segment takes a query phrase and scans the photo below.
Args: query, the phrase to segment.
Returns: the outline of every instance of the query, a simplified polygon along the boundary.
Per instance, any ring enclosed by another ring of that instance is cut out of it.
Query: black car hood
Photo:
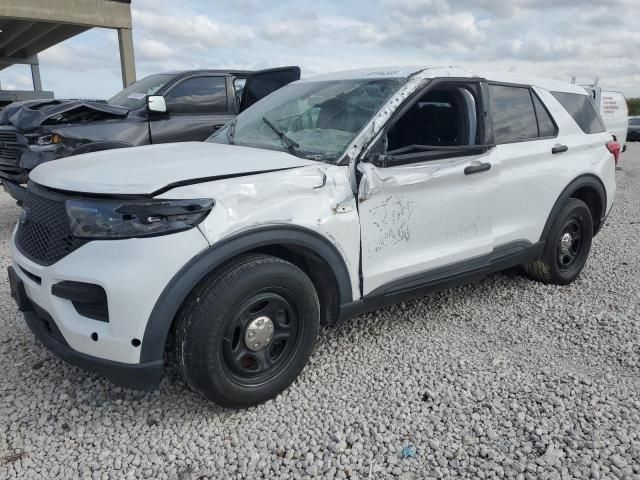
[[[31,100],[11,103],[0,112],[0,125],[12,125],[20,130],[29,130],[37,128],[43,125],[56,125],[78,123],[84,123],[112,118],[122,118],[127,116],[129,109],[111,105],[105,102],[93,102],[77,100]]]

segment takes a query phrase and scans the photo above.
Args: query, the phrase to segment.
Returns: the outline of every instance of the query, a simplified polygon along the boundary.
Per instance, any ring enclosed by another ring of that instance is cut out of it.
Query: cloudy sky
[[[132,0],[135,49],[138,78],[157,71],[210,67],[261,68],[282,65],[301,65],[304,76],[332,71],[368,66],[407,65],[453,65],[527,73],[567,80],[574,74],[587,79],[598,75],[604,87],[623,91],[628,96],[640,96],[640,0],[281,0],[277,1],[249,0],[220,1],[216,0]],[[116,32],[96,29],[80,35],[41,54],[41,71],[44,89],[55,91],[56,97],[108,98],[121,88]],[[15,66],[0,72],[0,81],[4,88],[31,88],[29,69],[24,66]]]

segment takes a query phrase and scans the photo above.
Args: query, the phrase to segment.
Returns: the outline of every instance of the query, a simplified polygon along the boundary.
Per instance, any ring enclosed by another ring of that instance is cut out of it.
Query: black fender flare
[[[595,174],[584,174],[577,177],[569,183],[565,189],[561,193],[555,203],[549,215],[546,223],[540,237],[540,241],[545,241],[547,237],[552,225],[561,209],[566,202],[575,192],[584,187],[592,187],[598,194],[603,207],[602,218],[596,219],[601,226],[603,222],[607,204],[607,199],[606,190],[601,180]]]
[[[329,265],[336,279],[342,306],[353,301],[351,281],[348,269],[342,256],[336,247],[325,237],[307,228],[283,225],[277,226],[260,227],[233,235],[208,248],[194,257],[177,272],[161,293],[148,319],[143,338],[139,362],[145,362],[162,359],[168,334],[174,319],[185,299],[202,280],[215,269],[238,255],[263,247],[271,245],[297,246],[312,251]]]
[[[97,141],[95,142],[86,143],[78,147],[71,152],[69,156],[73,156],[87,153],[100,151],[113,149],[133,147],[135,146],[127,142],[119,141]]]

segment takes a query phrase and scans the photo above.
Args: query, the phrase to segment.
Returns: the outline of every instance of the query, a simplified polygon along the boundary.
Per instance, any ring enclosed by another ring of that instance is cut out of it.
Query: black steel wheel
[[[545,283],[563,285],[573,282],[579,275],[585,266],[590,250],[594,229],[590,208],[581,200],[571,197],[557,215],[545,240],[545,246],[541,257],[525,266],[525,271],[534,279]]]
[[[178,362],[183,375],[189,385],[209,399],[225,407],[240,408],[263,402],[279,394],[292,383],[306,364],[314,348],[320,325],[320,311],[318,297],[313,284],[306,274],[290,262],[265,254],[248,254],[234,260],[214,274],[195,290],[186,302],[177,319],[176,340]]]
[[[222,344],[223,365],[230,376],[242,385],[259,385],[278,375],[286,366],[296,351],[304,326],[300,325],[299,318],[293,300],[286,299],[286,293],[273,288],[249,297],[229,322]]]
[[[579,258],[582,245],[582,240],[583,230],[581,221],[579,217],[570,217],[563,228],[562,228],[557,246],[557,257],[558,267],[563,271],[567,271],[571,269]]]

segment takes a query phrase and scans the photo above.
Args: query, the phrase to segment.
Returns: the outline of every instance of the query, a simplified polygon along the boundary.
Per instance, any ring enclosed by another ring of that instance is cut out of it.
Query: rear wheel
[[[293,264],[275,257],[259,254],[252,254],[238,258],[209,279],[193,293],[178,317],[177,340],[178,360],[182,373],[191,387],[222,406],[236,408],[247,407],[270,399],[288,387],[295,379],[306,364],[312,352],[319,331],[320,319],[318,298],[312,283],[305,273]]]
[[[563,285],[573,282],[581,272],[585,265],[591,246],[593,234],[593,220],[588,207],[582,200],[571,198],[561,210],[555,220],[546,239],[545,246],[541,258],[525,266],[526,273],[533,278],[544,283]]]

